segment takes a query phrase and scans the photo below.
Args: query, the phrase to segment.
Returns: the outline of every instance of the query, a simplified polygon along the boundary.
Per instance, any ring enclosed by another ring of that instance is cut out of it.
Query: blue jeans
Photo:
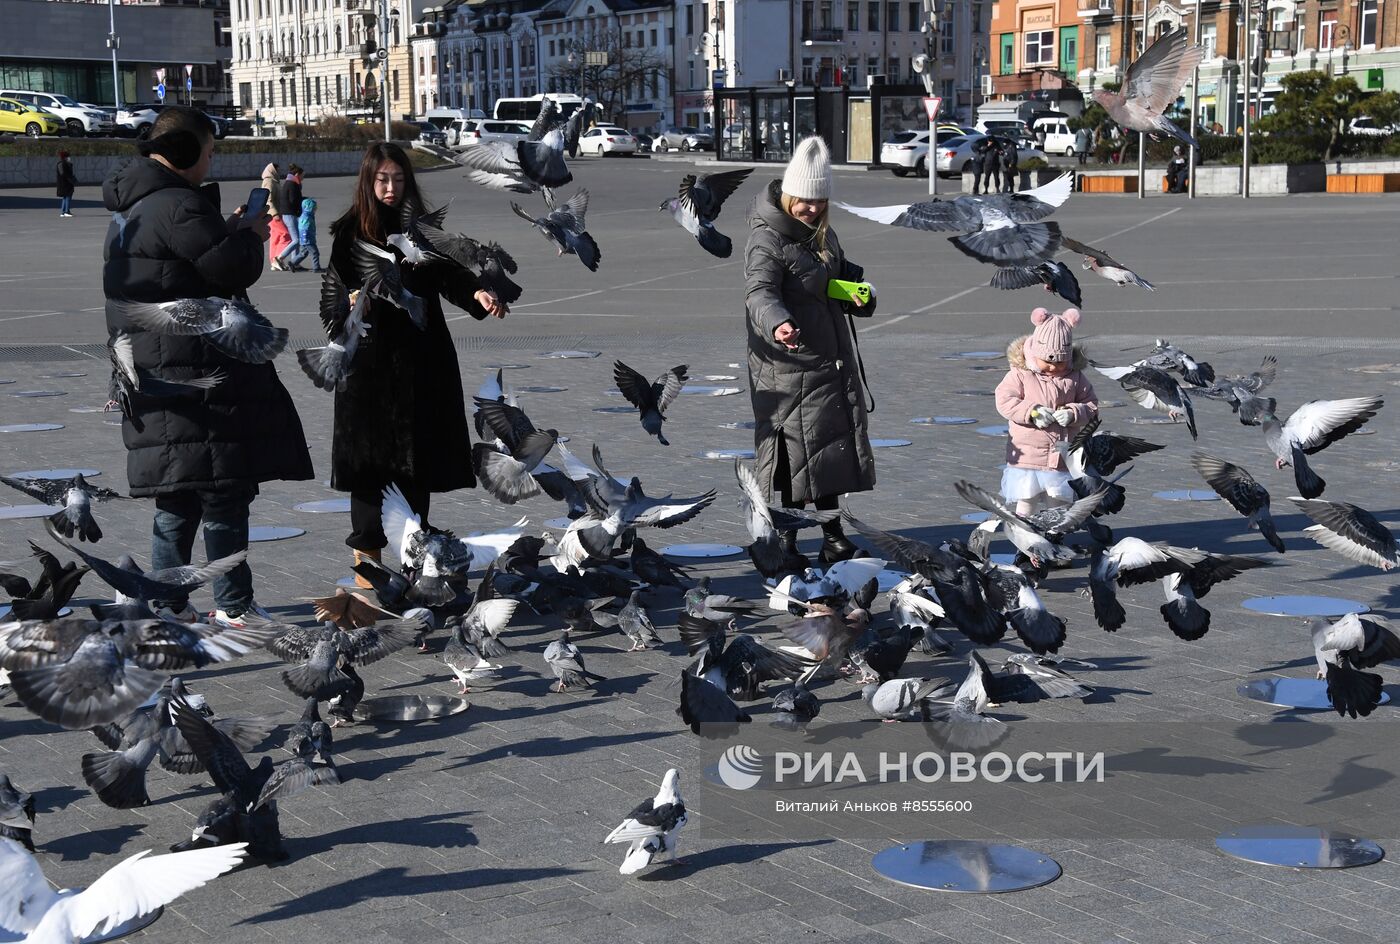
[[[283,214],[281,218],[284,225],[287,229],[290,240],[288,247],[277,257],[279,261],[287,261],[290,255],[299,249],[298,232],[298,216],[290,214]]]
[[[289,256],[285,257],[284,261],[290,265],[301,265],[310,257],[312,269],[321,269],[321,264],[318,245],[313,239],[304,239],[299,246],[294,246],[294,252]]]
[[[60,213],[65,214],[69,213],[71,209],[71,203],[72,199],[71,195],[60,197]]]
[[[157,496],[153,528],[152,568],[157,570],[190,564],[195,536],[203,520],[206,556],[210,562],[248,548],[249,507],[257,491],[255,486],[245,485],[218,492],[202,491],[180,491]],[[213,580],[212,587],[217,607],[232,615],[243,612],[253,600],[252,571],[245,561],[226,574]],[[182,600],[152,601],[178,609],[188,601]]]

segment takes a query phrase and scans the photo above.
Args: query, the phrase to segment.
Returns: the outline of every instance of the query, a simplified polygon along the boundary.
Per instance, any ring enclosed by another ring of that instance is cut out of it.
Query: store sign
[[[1053,9],[1045,9],[1027,12],[1023,14],[1023,30],[1050,29],[1054,23],[1054,16]]]

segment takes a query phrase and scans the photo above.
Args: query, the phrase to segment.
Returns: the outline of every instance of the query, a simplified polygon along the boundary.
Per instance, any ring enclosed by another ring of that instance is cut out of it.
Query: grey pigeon
[[[887,722],[928,720],[929,698],[950,696],[955,690],[945,679],[904,678],[891,680],[883,683],[868,683],[861,688],[861,696],[875,713]]]
[[[766,681],[795,680],[814,663],[790,653],[769,649],[748,634],[735,634],[731,640],[727,634],[737,629],[735,620],[714,621],[683,613],[678,618],[677,626],[682,641],[696,660],[689,670],[694,676],[705,680],[734,699],[750,702],[762,697],[761,687]]]
[[[390,547],[397,552],[406,577],[411,570],[412,578],[404,597],[412,606],[428,607],[449,604],[459,593],[450,581],[465,577],[470,570],[484,568],[520,537],[524,517],[512,527],[500,531],[461,538],[449,531],[423,526],[420,516],[414,511],[397,485],[384,488],[381,522]]]
[[[489,400],[478,397],[473,400],[479,418],[501,442],[500,449],[487,442],[475,443],[472,450],[473,464],[483,488],[503,503],[512,504],[541,493],[541,487],[534,476],[537,471],[549,472],[540,466],[559,438],[557,430],[536,428],[523,410],[502,400]]]
[[[1283,423],[1271,412],[1260,415],[1265,440],[1275,456],[1277,470],[1291,464],[1300,495],[1306,499],[1315,499],[1323,493],[1326,483],[1310,466],[1306,457],[1322,450],[1360,428],[1385,404],[1378,395],[1345,399],[1310,401],[1299,407]]]
[[[563,186],[574,179],[564,159],[566,136],[556,103],[546,97],[541,102],[541,110],[525,139],[516,141],[485,140],[455,156],[456,162],[469,169],[468,177],[477,183],[490,189],[524,193]]]
[[[577,522],[570,530],[583,548],[593,557],[606,558],[617,540],[627,529],[646,527],[670,528],[693,519],[714,501],[715,492],[711,490],[699,496],[678,499],[668,495],[657,498],[646,496],[639,478],[634,476],[627,485],[622,485],[603,467],[600,451],[596,443],[593,448],[594,463],[602,475],[581,484],[581,490],[590,508],[590,514]]]
[[[999,267],[990,282],[991,287],[1006,290],[1020,289],[1042,284],[1050,292],[1063,298],[1077,306],[1082,304],[1082,296],[1079,284],[1071,269],[1057,261],[1047,261],[1031,266]]]
[[[1057,667],[1060,660],[1050,659],[1043,656],[1023,653],[1009,655],[1002,665],[999,680],[1005,684],[1025,684],[1031,694],[1037,692],[1041,698],[1086,697],[1092,694],[1092,690],[1082,685],[1066,672]],[[1020,683],[1011,681],[1018,675],[1027,681]],[[1036,700],[1033,698],[1018,698],[1013,696],[1007,700]]]
[[[102,502],[124,498],[117,491],[89,484],[80,472],[69,479],[44,479],[22,478],[0,475],[0,481],[47,505],[63,505],[62,510],[48,516],[48,520],[58,532],[69,538],[75,537],[81,541],[98,542],[102,537],[102,532],[91,512],[92,501]]]
[[[1260,367],[1246,375],[1218,378],[1200,392],[1202,396],[1227,402],[1238,416],[1241,425],[1256,426],[1261,424],[1263,414],[1276,412],[1276,400],[1271,397],[1262,397],[1258,394],[1276,379],[1277,359],[1272,354],[1263,358]]]
[[[1116,595],[1118,585],[1128,586],[1146,583],[1186,571],[1207,558],[1207,553],[1198,550],[1176,547],[1163,543],[1149,543],[1135,537],[1126,537],[1107,548],[1096,548],[1091,558],[1089,574],[1089,588],[1096,620],[1104,631],[1115,632],[1126,623],[1126,613]]]
[[[175,336],[199,336],[211,346],[232,359],[252,364],[262,364],[271,361],[285,348],[289,335],[288,329],[276,327],[247,302],[217,297],[186,298],[168,302],[149,303],[112,299],[106,301],[108,320],[154,333]]]
[[[820,700],[800,682],[795,682],[792,686],[780,690],[773,698],[772,708],[776,716],[770,723],[774,726],[794,730],[801,729],[818,716],[820,712]]]
[[[125,597],[140,601],[181,599],[208,582],[232,570],[246,559],[247,551],[240,551],[202,566],[186,565],[143,573],[127,555],[119,565],[88,553],[59,537],[49,524],[51,537],[80,557],[93,573]]]
[[[619,626],[632,642],[627,652],[642,650],[661,645],[661,640],[646,609],[639,601],[640,591],[635,589],[618,615]]]
[[[41,570],[39,578],[32,584],[27,578],[9,573],[0,573],[0,586],[11,598],[9,619],[54,619],[71,599],[85,574],[89,572],[89,567],[79,567],[73,563],[61,564],[56,557],[29,541],[32,555],[39,561]]]
[[[267,643],[266,648],[284,662],[292,663],[293,667],[282,672],[282,679],[287,688],[300,697],[325,701],[349,689],[352,682],[339,665],[342,658],[355,665],[368,665],[412,644],[425,625],[421,619],[384,620],[371,626],[347,631],[328,621],[319,627],[278,627],[282,634]]]
[[[585,216],[589,201],[589,192],[585,189],[580,189],[561,205],[550,196],[545,197],[549,212],[543,217],[533,217],[513,201],[510,205],[515,214],[535,227],[557,250],[560,256],[567,254],[576,255],[582,264],[591,271],[597,272],[601,258],[601,252],[595,240],[585,229]]]
[[[604,843],[629,843],[628,851],[619,870],[622,875],[632,875],[651,864],[660,853],[669,852],[672,862],[676,862],[676,852],[679,833],[688,820],[685,804],[679,792],[679,771],[673,768],[668,770],[656,795],[635,807],[621,823],[604,839]]]
[[[300,367],[318,388],[334,392],[344,391],[361,341],[370,330],[365,320],[371,298],[370,292],[361,291],[351,304],[349,289],[332,266],[327,269],[322,281],[319,314],[328,339],[325,346],[298,349],[295,353]]]
[[[1192,439],[1197,439],[1197,430],[1191,397],[1172,376],[1159,368],[1143,365],[1113,367],[1101,365],[1091,360],[1090,365],[1101,374],[1117,381],[1127,394],[1145,408],[1164,413],[1175,422],[1185,421]]]
[[[736,615],[754,615],[760,610],[761,604],[756,601],[741,598],[726,594],[716,594],[711,592],[711,579],[707,574],[698,580],[696,586],[687,591],[684,596],[686,612],[693,616],[713,621],[726,620]]]
[[[484,677],[494,669],[487,660],[506,654],[510,650],[497,638],[513,617],[519,603],[515,599],[499,598],[477,601],[467,613],[449,622],[452,631],[441,658],[457,679],[461,694],[467,694],[472,679]]]
[[[720,737],[731,735],[738,730],[737,724],[751,722],[751,716],[740,708],[725,690],[708,679],[698,675],[689,668],[681,673],[680,703],[676,712],[692,733],[707,737],[715,736]]]
[[[298,721],[291,726],[283,745],[283,749],[294,756],[301,756],[309,751],[329,750],[332,742],[332,735],[328,726],[323,732],[316,726],[324,724],[319,712],[319,702],[313,697],[306,697],[302,714]]]
[[[753,469],[735,460],[735,473],[740,485],[740,505],[751,540],[747,550],[757,570],[765,578],[776,579],[794,571],[794,563],[783,546],[783,535],[798,530],[823,525],[835,517],[835,512],[807,511],[774,507],[769,503],[766,492],[758,482]]]
[[[483,288],[496,294],[500,301],[508,305],[518,301],[522,293],[522,288],[509,277],[518,271],[518,265],[512,256],[496,242],[483,243],[462,234],[449,233],[441,229],[419,223],[417,229],[420,239],[439,257],[474,274]]]
[[[732,252],[732,241],[714,228],[714,223],[726,199],[743,184],[754,168],[742,168],[736,170],[700,175],[688,174],[683,177],[676,197],[663,200],[659,207],[659,212],[670,212],[677,224],[693,235],[701,246],[712,255],[719,258],[728,258]]]
[[[1286,551],[1270,512],[1270,496],[1266,488],[1257,482],[1248,471],[1237,465],[1211,455],[1195,452],[1191,459],[1192,466],[1221,498],[1225,499],[1236,511],[1246,517],[1251,528],[1259,530],[1262,537],[1280,554]]]
[[[585,97],[569,116],[564,126],[565,151],[570,159],[577,157],[579,140],[583,132],[592,126],[596,110],[596,104],[591,98]]]
[[[1073,188],[1074,173],[1067,173],[1038,188],[1020,193],[988,195],[964,195],[948,201],[935,199],[915,204],[874,207],[860,207],[839,203],[834,204],[856,215],[882,223],[921,230],[955,232],[963,234],[949,239],[960,251],[982,262],[1001,266],[1032,266],[1051,259],[1062,245],[1059,224],[1039,222],[1067,200]]]
[[[222,369],[216,369],[203,376],[174,379],[161,378],[136,364],[131,336],[126,331],[117,331],[109,342],[109,358],[112,368],[112,391],[110,399],[115,402],[123,415],[137,424],[141,423],[139,412],[133,408],[133,399],[138,395],[156,398],[195,397],[221,384],[228,377]]]
[[[1071,476],[1071,486],[1080,497],[1101,489],[1105,489],[1105,494],[1094,516],[1119,513],[1124,506],[1126,491],[1117,481],[1122,475],[1109,479],[1122,463],[1143,454],[1160,450],[1165,447],[1138,438],[1099,432],[1101,420],[1096,415],[1079,430],[1068,443],[1056,442],[1056,448],[1065,459],[1066,467]]]
[[[591,687],[590,680],[602,680],[602,677],[586,670],[582,653],[569,639],[569,629],[564,629],[558,638],[546,647],[543,657],[558,681],[551,689],[560,693],[572,690]]]
[[[1063,544],[1064,538],[1083,527],[1097,508],[1107,490],[1101,489],[1066,506],[1043,509],[1029,516],[1021,516],[1001,498],[967,481],[955,482],[956,492],[967,501],[1001,519],[1006,528],[1007,536],[1038,568],[1042,562],[1073,559],[1074,552]]]
[[[1304,529],[1304,534],[1352,561],[1388,571],[1400,564],[1400,548],[1393,533],[1370,512],[1354,504],[1316,499],[1290,498],[1316,524]]]
[[[360,295],[367,294],[373,299],[382,300],[406,313],[415,326],[421,330],[426,330],[427,318],[424,301],[406,288],[403,281],[398,257],[392,252],[358,238],[352,247],[351,260],[361,284],[355,299],[357,303]]]
[[[1351,717],[1366,716],[1380,703],[1383,679],[1380,675],[1362,671],[1389,661],[1400,660],[1400,642],[1387,619],[1373,614],[1349,613],[1332,622],[1320,620],[1313,623],[1311,634],[1319,679],[1326,679],[1328,697],[1338,714]]]
[[[639,410],[641,423],[645,431],[656,438],[663,445],[670,445],[662,431],[665,412],[679,395],[688,377],[688,365],[679,365],[662,373],[650,383],[638,372],[619,360],[614,364],[614,380],[625,399]]]
[[[12,784],[8,775],[0,772],[0,838],[16,841],[32,852],[36,849],[32,840],[32,834],[36,813],[36,807],[33,794],[20,790]]]
[[[1058,652],[1066,639],[1066,625],[1063,619],[1049,612],[1044,605],[1031,582],[1019,568],[1009,565],[990,563],[983,568],[988,602],[1005,616],[1008,622],[1026,645],[1037,655]]]
[[[1155,287],[1132,270],[1115,260],[1106,253],[1062,234],[1061,245],[1063,249],[1083,256],[1082,268],[1091,271],[1105,279],[1120,286],[1135,285],[1150,291],[1155,291]]]
[[[1231,579],[1248,570],[1269,565],[1267,561],[1257,557],[1211,553],[1206,553],[1202,559],[1173,573],[1165,574],[1161,579],[1167,602],[1158,609],[1175,636],[1190,641],[1200,639],[1210,628],[1211,613],[1198,602],[1215,584]]]
[[[1165,339],[1157,338],[1147,362],[1155,366],[1177,371],[1190,386],[1201,388],[1208,387],[1215,378],[1215,373],[1211,365],[1203,361],[1198,361],[1182,350]]]
[[[1164,110],[1175,103],[1205,54],[1204,46],[1190,44],[1188,29],[1184,26],[1159,38],[1129,65],[1119,91],[1099,89],[1092,92],[1092,97],[1108,114],[1113,121],[1124,129],[1148,133],[1162,133],[1178,139],[1193,148],[1199,147],[1192,137],[1163,115]]]
[[[653,587],[662,586],[669,586],[684,590],[686,586],[687,572],[681,567],[650,548],[640,536],[634,538],[630,554],[629,566],[635,576]]]

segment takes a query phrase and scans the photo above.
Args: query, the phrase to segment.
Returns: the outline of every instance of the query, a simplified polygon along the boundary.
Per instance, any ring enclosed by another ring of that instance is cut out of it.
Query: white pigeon
[[[679,791],[679,771],[673,768],[668,770],[655,797],[642,802],[605,838],[604,843],[631,843],[619,871],[624,875],[632,875],[651,864],[658,853],[669,852],[671,861],[675,862],[678,836],[688,819],[684,802]]]
[[[818,568],[809,568],[801,575],[794,574],[784,577],[770,593],[769,606],[776,612],[789,613],[789,601],[823,601],[832,597],[849,598],[855,596],[886,567],[887,561],[868,557],[836,562],[824,571]]]
[[[145,850],[118,863],[85,889],[53,891],[34,857],[15,841],[0,838],[0,927],[24,936],[28,944],[72,944],[98,934],[106,934],[119,925],[156,910],[242,863],[246,842],[153,856]]]

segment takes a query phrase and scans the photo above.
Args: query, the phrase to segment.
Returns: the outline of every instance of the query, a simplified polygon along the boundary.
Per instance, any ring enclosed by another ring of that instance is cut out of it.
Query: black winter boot
[[[822,525],[824,537],[818,559],[823,565],[828,565],[853,558],[858,552],[858,548],[849,541],[845,536],[840,519],[834,519]]]
[[[799,550],[797,544],[798,533],[795,529],[780,532],[780,547],[785,558],[784,567],[789,568],[796,572],[803,570],[810,566],[810,562]]]

